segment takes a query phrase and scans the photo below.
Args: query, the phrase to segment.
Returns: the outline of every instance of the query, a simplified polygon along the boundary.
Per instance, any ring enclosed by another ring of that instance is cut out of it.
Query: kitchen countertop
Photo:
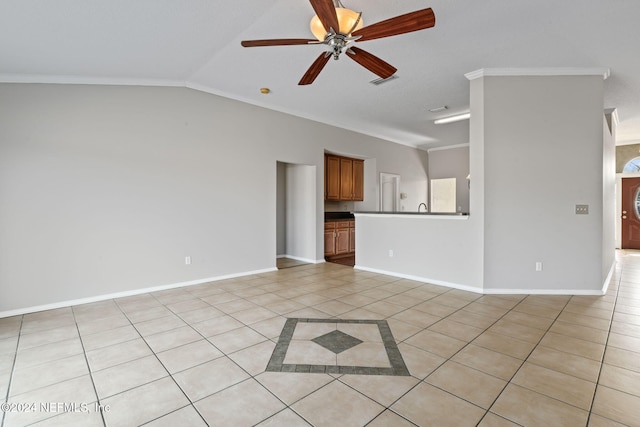
[[[334,221],[349,220],[353,220],[355,215],[351,212],[341,211],[339,212],[325,212],[325,213],[324,217],[325,221]]]
[[[465,212],[453,212],[449,213],[433,212],[414,212],[400,211],[392,212],[370,211],[358,211],[353,214],[369,214],[392,215],[402,215],[425,216],[467,216],[470,214]]]

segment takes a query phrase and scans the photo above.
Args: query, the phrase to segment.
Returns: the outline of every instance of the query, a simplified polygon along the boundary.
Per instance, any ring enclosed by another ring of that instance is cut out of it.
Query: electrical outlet
[[[580,215],[588,215],[589,213],[589,205],[580,205],[576,204],[575,207],[575,214]]]
[[[541,262],[536,262],[535,265],[535,271],[539,272],[543,270],[543,263]]]
[[[394,256],[394,252],[391,248],[388,253],[389,255],[389,257],[393,257]]]
[[[185,265],[190,265],[191,263],[191,258],[190,256],[186,256],[185,259]]]

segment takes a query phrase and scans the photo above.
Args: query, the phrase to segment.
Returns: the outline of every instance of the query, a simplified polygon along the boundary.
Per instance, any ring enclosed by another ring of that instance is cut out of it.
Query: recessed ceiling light
[[[443,118],[434,120],[434,124],[442,124],[455,122],[465,120],[470,118],[470,113],[468,112]]]
[[[271,92],[269,88],[263,87],[264,88],[260,88],[260,92],[263,94],[269,94]]]
[[[440,106],[442,107],[438,107],[427,110],[433,113],[441,112],[446,110],[449,108],[446,106]]]

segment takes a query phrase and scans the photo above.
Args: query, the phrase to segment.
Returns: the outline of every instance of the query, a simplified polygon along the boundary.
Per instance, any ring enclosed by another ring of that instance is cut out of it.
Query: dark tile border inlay
[[[386,320],[359,320],[337,319],[320,319],[288,318],[283,328],[278,341],[266,368],[267,372],[292,372],[315,373],[342,374],[371,375],[408,376],[410,375]],[[344,366],[338,365],[285,364],[284,360],[295,329],[299,322],[312,323],[340,323],[363,324],[377,324],[391,367]]]

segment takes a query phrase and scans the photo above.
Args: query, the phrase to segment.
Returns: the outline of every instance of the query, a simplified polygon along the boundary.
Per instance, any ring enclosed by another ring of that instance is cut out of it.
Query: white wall
[[[478,242],[477,222],[472,216],[447,218],[437,216],[407,215],[356,214],[356,267],[365,270],[385,273],[436,284],[444,285],[482,293],[482,252]],[[389,250],[394,251],[391,257]]]
[[[428,151],[429,161],[429,180],[435,179],[456,178],[456,210],[460,212],[469,212],[469,193],[470,189],[469,182],[466,178],[469,174],[469,145],[442,149],[433,149]]]
[[[603,76],[582,76],[506,77],[477,77],[470,82],[471,121],[470,126],[470,217],[466,220],[393,216],[357,216],[356,228],[364,233],[357,236],[357,267],[487,293],[549,293],[600,294],[613,264],[614,153],[612,136],[603,138]],[[589,204],[590,215],[575,215],[575,204]],[[543,271],[535,272],[536,261],[543,262]]]
[[[113,86],[1,84],[0,95],[0,313],[54,303],[175,284],[275,268],[276,250],[276,161],[316,166],[315,259],[323,259],[323,158],[325,150],[349,152],[376,160],[377,171],[401,170],[408,182],[426,180],[424,152],[375,138],[184,88],[124,87]],[[185,265],[184,256],[192,256],[192,265]]]
[[[615,139],[617,122],[609,112],[603,120],[603,214],[602,247],[602,281],[605,281],[615,262],[615,252],[611,249],[616,247],[616,240],[617,240],[615,223],[617,218],[616,209],[616,154]]]
[[[277,256],[286,256],[286,164],[281,162],[277,162],[276,171],[277,174],[276,183],[276,252]]]
[[[315,251],[316,245],[316,195],[315,191],[316,185],[316,166],[286,164],[286,253],[289,257],[310,262],[323,259],[317,259]]]
[[[603,261],[612,260],[613,246],[604,248],[603,231],[604,188],[603,181],[603,77],[597,76],[483,77],[484,138],[485,244],[485,289],[500,291],[518,288],[540,291],[569,290],[596,291],[601,289],[608,270],[603,272]],[[590,215],[575,215],[575,204],[589,204]],[[543,271],[535,272],[535,262],[543,262]],[[608,156],[607,164],[613,159]]]

